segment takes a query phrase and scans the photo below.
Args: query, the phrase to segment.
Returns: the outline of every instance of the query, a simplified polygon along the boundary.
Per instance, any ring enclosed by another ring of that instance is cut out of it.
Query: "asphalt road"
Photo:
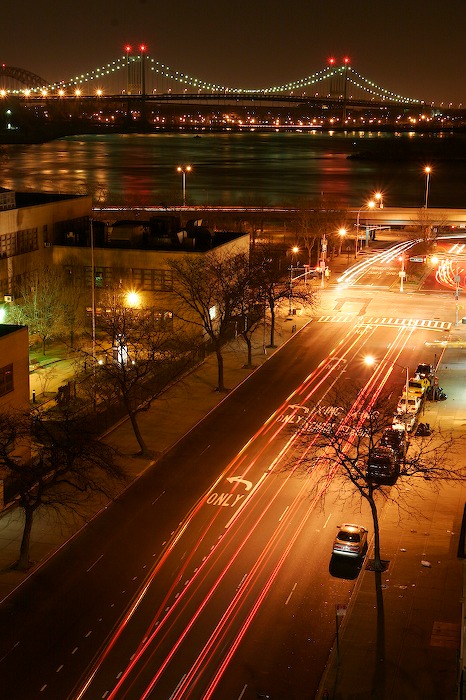
[[[336,386],[361,383],[368,398],[385,380],[397,392],[405,378],[397,368],[427,360],[423,346],[431,331],[408,326],[358,323],[360,310],[373,306],[376,315],[385,301],[346,291],[343,301],[336,299],[337,315],[349,304],[355,319],[333,318],[310,324],[269,360],[214,411],[50,561],[0,608],[0,655],[3,696],[9,700],[40,698],[172,698],[254,698],[262,693],[285,700],[314,697],[335,633],[335,603],[346,605],[356,582],[357,570],[329,571],[331,543],[342,512],[330,486],[323,506],[322,494],[311,497],[313,486],[319,490],[319,475],[305,468],[295,473],[291,468],[307,445],[298,437],[303,415],[317,423],[326,418],[320,407]],[[380,358],[380,370],[372,375],[360,360],[368,352]],[[428,318],[434,304],[428,299],[418,302]],[[368,512],[357,515],[370,525]],[[406,298],[398,302],[407,309]]]

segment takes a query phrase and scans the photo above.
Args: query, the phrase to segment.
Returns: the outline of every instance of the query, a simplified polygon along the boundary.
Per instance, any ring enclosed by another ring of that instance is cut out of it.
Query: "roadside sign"
[[[422,385],[427,388],[428,387],[430,386],[430,382],[428,378],[424,378],[420,381],[422,381]]]

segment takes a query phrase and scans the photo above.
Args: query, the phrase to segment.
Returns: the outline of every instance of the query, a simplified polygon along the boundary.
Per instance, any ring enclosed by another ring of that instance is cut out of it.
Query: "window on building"
[[[13,364],[10,364],[0,368],[0,396],[2,396],[13,391]]]

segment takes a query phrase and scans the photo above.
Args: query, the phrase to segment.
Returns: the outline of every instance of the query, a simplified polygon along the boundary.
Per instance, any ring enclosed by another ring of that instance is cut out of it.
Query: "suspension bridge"
[[[428,130],[461,127],[466,124],[466,111],[460,108],[437,106],[415,97],[404,96],[378,85],[355,70],[347,58],[339,65],[333,60],[321,70],[285,84],[254,88],[215,84],[172,68],[149,55],[145,46],[134,52],[128,46],[126,52],[112,62],[71,78],[52,83],[29,71],[5,65],[0,66],[0,99],[8,103],[6,123],[0,125],[0,130],[9,132],[20,127],[9,120],[14,111],[9,105],[20,105],[23,111],[22,118],[28,129],[35,129],[40,120],[42,128],[61,128],[61,134],[101,130],[121,130],[188,129],[301,128],[416,129]]]
[[[257,98],[285,98],[300,99],[321,97],[385,103],[395,103],[401,105],[421,105],[424,101],[413,97],[403,96],[387,89],[364,77],[352,67],[346,58],[341,66],[332,61],[324,69],[286,84],[254,88],[246,88],[216,84],[174,69],[151,57],[143,50],[134,55],[129,51],[112,62],[66,80],[52,83],[29,71],[3,64],[0,68],[0,95],[15,94],[21,96],[76,96],[76,91],[82,96],[129,94],[162,95],[166,94],[213,95]]]

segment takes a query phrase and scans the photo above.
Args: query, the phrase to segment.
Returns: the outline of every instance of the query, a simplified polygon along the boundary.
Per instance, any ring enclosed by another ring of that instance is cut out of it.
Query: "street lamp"
[[[177,168],[177,172],[181,173],[182,177],[182,194],[183,206],[186,206],[186,174],[192,171],[192,166],[188,165],[184,166],[178,166]]]
[[[346,228],[340,228],[338,232],[338,234],[340,237],[339,250],[338,254],[340,257],[341,253],[343,240],[347,233],[347,232]]]
[[[292,316],[293,308],[292,309],[293,287],[293,257],[299,253],[299,247],[295,246],[291,250],[292,255],[291,258],[290,271],[289,294],[289,316]]]
[[[430,166],[425,166],[424,171],[426,175],[426,179],[425,198],[425,207],[427,210],[428,206],[428,202],[429,188],[431,169],[432,170]]]
[[[381,209],[383,208],[383,193],[379,191],[374,194],[374,198],[376,202],[377,207]]]
[[[360,216],[361,212],[365,207],[369,210],[374,209],[375,203],[372,199],[364,204],[362,206],[358,211],[357,216],[356,229],[355,252],[355,258],[359,257],[358,256],[358,244],[359,236]]]

